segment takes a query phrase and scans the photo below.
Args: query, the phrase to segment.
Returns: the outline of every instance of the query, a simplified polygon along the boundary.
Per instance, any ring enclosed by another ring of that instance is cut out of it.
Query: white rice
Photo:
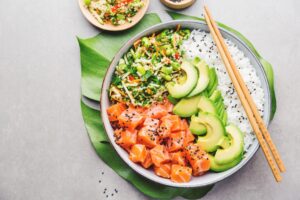
[[[219,84],[218,87],[222,94],[224,99],[224,103],[227,111],[228,117],[228,122],[237,125],[245,135],[244,141],[245,143],[245,152],[249,148],[255,139],[255,135],[253,133],[252,128],[248,120],[247,116],[228,75],[225,67],[218,52],[217,48],[210,34],[203,31],[197,30],[193,30],[191,34],[190,38],[183,43],[182,48],[186,53],[187,57],[192,59],[197,56],[205,60],[210,67],[215,67],[218,77]],[[228,46],[230,52],[242,76],[261,115],[263,115],[264,109],[263,111],[265,101],[264,96],[264,92],[261,85],[261,82],[257,74],[255,69],[250,62],[249,58],[245,57],[244,53],[240,50],[239,50],[235,44],[228,40],[225,40]]]

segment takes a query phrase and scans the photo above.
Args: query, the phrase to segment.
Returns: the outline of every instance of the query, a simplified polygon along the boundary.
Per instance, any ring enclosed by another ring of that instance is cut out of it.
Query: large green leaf
[[[93,38],[83,39],[77,38],[80,46],[81,64],[81,70],[82,74],[81,85],[82,95],[83,95],[93,100],[99,101],[100,97],[100,92],[102,83],[106,70],[110,63],[112,59],[123,44],[130,39],[130,38],[151,26],[161,22],[161,21],[157,14],[147,14],[136,26],[128,30],[121,32],[115,33],[103,32]]]
[[[203,197],[214,186],[210,186],[202,188],[187,189],[183,188],[177,188],[165,186],[151,181],[141,176],[132,170],[117,154],[109,142],[103,126],[99,111],[91,108],[87,106],[81,101],[81,107],[82,113],[86,128],[90,138],[92,144],[100,158],[119,175],[128,181],[140,191],[146,195],[152,198],[159,199],[171,199],[177,196],[181,196],[188,199],[195,199]]]
[[[250,41],[244,36],[239,32],[232,28],[226,25],[219,22],[217,22],[218,26],[219,26],[231,32],[241,39],[243,42],[247,44],[249,48],[250,48],[260,61],[264,69],[269,83],[269,88],[270,88],[272,103],[271,118],[272,120],[274,116],[276,111],[276,98],[274,86],[274,77],[272,65],[267,61],[263,58],[261,56]],[[202,18],[194,17],[195,16],[190,16],[170,11],[167,11],[170,16],[174,19],[177,20],[181,19],[182,20],[195,20],[206,21]]]

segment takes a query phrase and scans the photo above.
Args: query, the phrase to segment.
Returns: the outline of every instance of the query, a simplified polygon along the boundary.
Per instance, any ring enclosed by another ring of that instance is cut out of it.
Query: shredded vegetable
[[[161,101],[166,97],[167,91],[165,83],[169,81],[176,81],[182,74],[180,67],[182,60],[182,56],[183,52],[179,48],[183,41],[189,37],[190,33],[189,29],[182,29],[178,28],[177,30],[167,29],[156,35],[154,34],[150,36],[144,37],[136,41],[132,47],[120,60],[114,73],[109,91],[110,96],[112,101],[116,101],[129,104],[129,103],[140,106],[147,106],[155,102]]]
[[[140,8],[144,7],[144,2],[141,0],[84,0],[85,5],[87,6],[92,15],[96,18],[98,22],[102,24],[106,23],[110,23],[114,25],[121,25],[127,22],[132,22],[132,17],[136,15]]]

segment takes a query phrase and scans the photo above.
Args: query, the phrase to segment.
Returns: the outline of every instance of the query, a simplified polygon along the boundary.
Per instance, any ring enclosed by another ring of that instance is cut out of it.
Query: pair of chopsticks
[[[215,42],[230,78],[239,97],[247,115],[251,125],[254,131],[270,167],[277,182],[280,182],[282,179],[280,172],[284,172],[286,170],[282,160],[281,159],[277,149],[271,138],[269,133],[266,127],[248,90],[245,83],[236,67],[235,63],[232,58],[221,34],[207,6],[204,6],[204,15],[211,34]],[[274,162],[275,159],[276,165]]]

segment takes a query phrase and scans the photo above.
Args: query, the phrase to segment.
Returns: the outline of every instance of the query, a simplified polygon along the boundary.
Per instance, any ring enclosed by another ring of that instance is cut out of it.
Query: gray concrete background
[[[79,49],[75,36],[88,37],[95,35],[98,31],[87,22],[80,13],[76,0],[38,0],[16,0],[12,1],[0,1],[0,92],[1,96],[0,111],[0,200],[55,200],[59,199],[68,200],[86,199],[101,200],[109,193],[109,199],[145,199],[147,198],[118,176],[99,159],[91,146],[83,124],[80,109],[80,70]],[[293,200],[300,199],[300,164],[299,159],[300,147],[299,120],[300,84],[299,79],[300,68],[299,64],[300,52],[300,18],[297,12],[300,8],[300,3],[296,0],[275,1],[271,0],[228,0],[224,1],[207,1],[216,19],[238,30],[250,39],[262,55],[274,65],[278,106],[277,114],[270,127],[270,131],[286,165],[287,169],[281,184],[276,184],[260,150],[247,166],[231,177],[220,183],[203,199],[208,200],[225,199],[229,200],[248,199],[260,199]],[[151,0],[150,10],[162,13],[165,8],[156,0]],[[201,13],[199,0],[194,7],[183,11],[197,16]],[[111,195],[114,188],[118,188],[118,194]],[[103,194],[105,187],[107,192]]]

